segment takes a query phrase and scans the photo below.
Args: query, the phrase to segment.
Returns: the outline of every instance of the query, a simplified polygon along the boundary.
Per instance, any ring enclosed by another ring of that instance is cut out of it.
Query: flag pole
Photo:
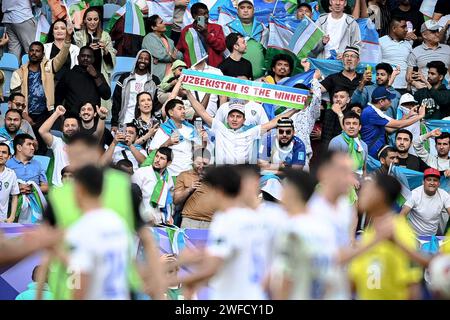
[[[273,16],[275,13],[275,11],[278,4],[279,0],[276,0],[272,14]]]

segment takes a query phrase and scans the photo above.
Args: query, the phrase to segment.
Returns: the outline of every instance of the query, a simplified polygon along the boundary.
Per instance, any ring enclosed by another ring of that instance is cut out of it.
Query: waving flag
[[[35,41],[40,41],[41,43],[45,43],[46,41],[47,35],[50,29],[50,26],[47,20],[43,14],[42,13],[39,17],[37,24],[37,27],[35,37]]]
[[[44,196],[39,187],[35,182],[31,181],[26,182],[18,179],[17,183],[31,185],[32,189],[32,193],[28,194],[20,194],[19,196],[16,217],[19,223],[26,224],[34,224],[42,221],[42,216],[43,212],[47,205],[47,202]]]
[[[109,21],[108,25],[105,29],[105,31],[109,33],[120,18],[125,15],[126,10],[126,6],[127,5],[123,6],[113,15]]]
[[[175,9],[175,1],[173,0],[150,0],[152,1],[147,1],[148,11],[148,16],[150,16],[156,14],[163,20],[165,24],[169,24],[168,25],[173,23],[173,13]]]
[[[124,33],[132,34],[136,35],[145,36],[146,32],[145,31],[145,26],[142,12],[137,4],[133,3],[129,0],[127,0],[125,7],[126,7]]]
[[[307,72],[298,74],[282,80],[277,84],[292,87],[298,84],[303,84],[309,87],[311,86],[311,82],[313,79],[315,71],[315,69],[312,69]]]
[[[368,18],[362,19],[357,19],[361,35],[361,39],[362,45],[360,53],[360,61],[363,62],[380,61],[381,59],[380,54],[379,35],[377,31],[374,23]]]
[[[341,60],[334,60],[322,59],[308,58],[312,66],[313,67],[320,70],[323,76],[328,76],[328,75],[341,72],[343,69],[343,64]],[[373,79],[375,79],[375,74],[376,70],[375,69],[376,63],[360,63],[357,67],[356,71],[359,73],[363,73],[368,65],[372,66],[372,70],[373,74],[372,75]]]
[[[436,5],[438,0],[423,0],[422,4],[420,8],[420,12],[424,15],[425,20],[431,19],[433,15],[435,8]]]

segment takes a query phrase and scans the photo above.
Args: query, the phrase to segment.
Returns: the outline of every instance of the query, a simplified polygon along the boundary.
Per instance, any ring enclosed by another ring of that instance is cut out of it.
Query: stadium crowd
[[[296,20],[318,27],[323,34],[315,41],[304,32],[299,38],[312,43],[305,57],[269,45],[273,24],[261,19],[255,0],[238,0],[231,3],[237,14],[224,24],[210,18],[210,7],[200,1],[175,0],[171,23],[165,22],[163,12],[153,12],[145,1],[116,2],[128,10],[133,9],[144,15],[145,35],[130,34],[126,14],[112,17],[107,28],[103,19],[106,2],[84,0],[78,23],[66,8],[65,1],[2,0],[2,55],[21,62],[19,69],[11,71],[0,67],[1,97],[4,102],[0,119],[0,223],[38,224],[34,231],[27,232],[20,243],[1,238],[0,264],[14,262],[38,250],[46,250],[40,266],[33,271],[33,283],[21,297],[67,299],[192,299],[207,281],[211,289],[210,299],[399,299],[450,298],[450,246],[444,237],[449,229],[450,129],[450,2],[446,0],[343,0],[299,1],[290,12]],[[290,92],[308,92],[306,105],[296,108],[263,104],[249,95],[247,100],[219,94],[213,90],[189,90],[182,80],[186,69],[224,79],[224,75],[254,86],[271,86]],[[209,229],[206,248],[186,249],[179,254],[159,254],[156,241],[147,229],[160,226],[190,229]],[[133,235],[137,235],[146,255],[142,261],[130,256]],[[443,243],[438,252],[425,252],[420,245],[419,236]],[[368,46],[361,23],[376,31],[376,46]],[[79,271],[81,285],[73,289],[66,286],[73,270]],[[43,43],[39,22],[48,18],[49,30]],[[339,64],[340,72],[329,72],[326,63]],[[420,183],[411,188],[410,176],[419,177]],[[181,275],[180,268],[187,266],[191,272]],[[378,59],[361,60],[369,54]],[[122,61],[132,61],[126,70]],[[423,12],[432,3],[432,11]]]

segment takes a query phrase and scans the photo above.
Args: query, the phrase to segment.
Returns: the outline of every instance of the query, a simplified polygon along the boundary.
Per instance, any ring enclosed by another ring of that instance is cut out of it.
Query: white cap
[[[242,3],[246,2],[252,4],[250,5],[254,6],[254,1],[252,0],[238,0],[237,5],[238,6]]]
[[[228,114],[232,112],[233,111],[238,111],[245,115],[245,103],[243,100],[239,99],[231,99],[229,103],[229,109]]]
[[[260,190],[266,192],[279,201],[281,201],[282,197],[282,189],[283,191],[282,185],[278,179],[273,178],[268,180],[267,180],[266,184]]]
[[[402,95],[399,102],[399,105],[402,105],[406,103],[413,103],[418,104],[418,100],[417,102],[414,97],[410,93],[406,93]]]

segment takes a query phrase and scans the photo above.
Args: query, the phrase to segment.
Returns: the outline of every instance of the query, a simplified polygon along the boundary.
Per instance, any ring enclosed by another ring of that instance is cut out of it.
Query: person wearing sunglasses
[[[305,164],[306,154],[306,150],[304,142],[299,138],[295,134],[293,120],[289,118],[282,118],[278,120],[276,130],[276,135],[270,144],[265,145],[260,149],[259,162],[263,169],[273,170],[277,171],[282,168],[289,167],[296,169],[302,170]]]

